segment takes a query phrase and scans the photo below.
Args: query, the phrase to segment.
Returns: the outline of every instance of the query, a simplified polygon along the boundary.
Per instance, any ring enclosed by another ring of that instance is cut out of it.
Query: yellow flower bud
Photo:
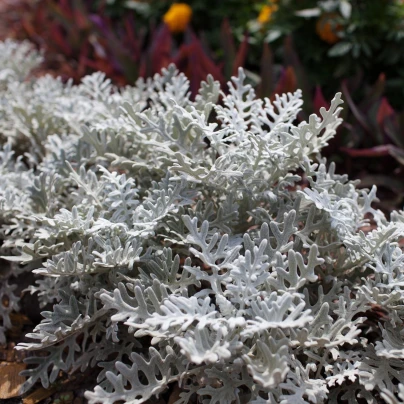
[[[188,24],[191,19],[192,13],[192,9],[188,4],[184,3],[174,3],[164,15],[163,20],[168,27],[171,32],[175,33],[184,32]]]

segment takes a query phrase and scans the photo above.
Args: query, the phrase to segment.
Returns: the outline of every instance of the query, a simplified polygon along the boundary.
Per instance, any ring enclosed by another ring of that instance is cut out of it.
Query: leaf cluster
[[[389,220],[371,206],[377,190],[357,190],[357,182],[337,173],[321,156],[321,150],[334,135],[340,122],[341,96],[337,93],[329,108],[296,125],[296,117],[302,105],[301,91],[277,96],[274,101],[257,98],[242,68],[229,84],[229,94],[222,94],[219,83],[208,77],[192,101],[187,78],[172,65],[153,78],[119,90],[99,73],[85,77],[78,86],[49,77],[24,81],[7,80],[0,94],[2,150],[0,154],[0,213],[3,256],[12,261],[13,271],[33,271],[39,279],[29,290],[38,295],[41,306],[53,305],[28,337],[33,341],[19,344],[16,348],[38,352],[27,359],[25,391],[40,381],[45,388],[55,381],[60,371],[70,373],[91,368],[98,372],[97,385],[85,394],[90,403],[143,403],[177,383],[182,391],[177,403],[296,403],[379,402],[382,396],[390,403],[401,402],[404,380],[404,289],[403,252],[400,243],[404,227],[404,212],[395,212]],[[9,327],[8,312],[19,308],[5,279],[0,293],[9,293],[9,305],[0,306],[3,328]],[[376,306],[382,318],[371,316]],[[374,229],[366,232],[371,218]]]

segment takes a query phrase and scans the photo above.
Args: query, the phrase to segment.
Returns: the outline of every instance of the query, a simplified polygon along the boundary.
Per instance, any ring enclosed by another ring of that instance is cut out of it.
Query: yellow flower
[[[273,5],[269,5],[263,6],[261,10],[257,19],[260,24],[264,24],[268,23],[271,19],[273,13],[277,11],[278,7],[276,4],[271,4]]]
[[[192,13],[192,9],[188,4],[184,3],[174,3],[164,15],[163,20],[167,25],[170,31],[174,33],[184,32],[188,24],[191,19]]]

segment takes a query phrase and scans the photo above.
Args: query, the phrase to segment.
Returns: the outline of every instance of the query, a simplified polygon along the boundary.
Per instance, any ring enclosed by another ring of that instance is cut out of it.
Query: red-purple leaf
[[[284,59],[286,66],[292,66],[295,74],[296,82],[296,88],[300,88],[303,92],[304,106],[305,110],[311,113],[313,108],[312,103],[311,97],[309,97],[311,87],[306,73],[304,69],[303,65],[295,48],[293,43],[293,39],[291,35],[285,37],[284,44]]]
[[[224,69],[225,78],[229,79],[231,75],[233,70],[233,66],[236,56],[236,50],[232,33],[230,24],[227,17],[223,19],[220,32],[220,40],[223,51],[223,55],[225,64]]]
[[[386,118],[390,117],[395,114],[394,110],[388,102],[386,97],[382,97],[378,110],[377,115],[377,123],[381,126],[382,126]]]
[[[347,87],[345,79],[343,82],[342,80],[341,86],[342,92],[352,113],[358,122],[366,132],[367,132],[373,136],[372,130],[371,129],[367,121],[365,116],[362,113],[357,107],[353,101]]]
[[[87,61],[88,61],[89,45],[87,41],[82,47],[80,53],[78,64],[77,73],[79,76],[80,77],[84,76],[85,72],[85,69],[88,64]]]
[[[264,42],[263,49],[260,66],[260,75],[261,81],[258,87],[257,91],[257,95],[262,98],[265,97],[270,97],[274,89],[274,84],[273,61],[273,57],[272,52],[268,43]]]
[[[385,86],[386,78],[384,73],[381,73],[375,83],[371,88],[369,92],[367,92],[362,103],[361,104],[361,109],[365,109],[365,110],[369,109],[371,105],[377,102],[378,102],[385,92]]]
[[[66,40],[59,26],[55,24],[50,27],[51,39],[52,37],[52,39],[60,49],[62,49],[63,53],[68,56],[72,56],[73,52],[73,50],[69,43]]]
[[[187,34],[188,38],[188,44],[182,45],[177,55],[172,61],[176,64],[178,68],[186,74],[190,80],[190,87],[192,95],[195,96],[200,86],[200,82],[206,79],[207,74],[211,74],[215,79],[220,81],[223,85],[224,78],[220,70],[208,56],[204,50],[200,41],[190,30]]]
[[[128,44],[129,48],[136,54],[132,56],[136,60],[138,60],[140,56],[141,50],[141,46],[140,41],[136,34],[133,21],[130,17],[126,17],[124,22],[125,26],[126,37]]]
[[[166,24],[162,24],[158,29],[151,46],[149,50],[149,55],[150,57],[152,74],[160,72],[162,68],[166,67],[171,63],[172,36]]]
[[[248,47],[249,46],[248,41],[248,36],[249,35],[245,34],[242,42],[239,47],[233,64],[232,75],[236,77],[238,70],[239,67],[243,67],[244,66],[247,55]]]
[[[400,121],[400,115],[395,112],[391,115],[387,116],[384,120],[383,124],[383,128],[387,136],[398,146],[404,149],[404,127]]]
[[[404,150],[397,147],[393,145],[382,145],[380,146],[376,146],[372,148],[363,149],[359,149],[341,148],[342,151],[346,153],[352,157],[380,157],[389,155],[395,158],[399,163],[404,165]]]
[[[317,113],[321,110],[319,109],[323,107],[326,108],[328,110],[330,107],[330,103],[326,101],[324,97],[320,87],[318,86],[316,86],[315,93],[313,101],[314,112]]]
[[[297,81],[295,72],[292,66],[288,66],[282,73],[280,78],[277,84],[274,92],[271,97],[271,101],[275,99],[275,94],[281,94],[289,92],[294,92],[297,88]]]

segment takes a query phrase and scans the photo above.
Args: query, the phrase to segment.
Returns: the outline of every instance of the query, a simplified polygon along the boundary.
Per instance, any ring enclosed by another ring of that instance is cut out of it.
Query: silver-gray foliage
[[[404,212],[394,212],[389,220],[372,207],[376,190],[358,190],[356,182],[336,173],[334,164],[327,165],[320,153],[340,125],[341,96],[337,93],[328,111],[322,108],[319,116],[311,115],[308,122],[294,123],[302,103],[300,91],[277,96],[274,101],[257,99],[241,68],[229,84],[229,92],[221,93],[219,83],[208,77],[193,101],[186,77],[171,66],[152,79],[137,81],[136,86],[117,90],[100,72],[84,78],[78,86],[48,76],[26,80],[28,72],[40,58],[34,51],[10,41],[0,45],[7,56],[0,59],[0,128],[3,144],[0,156],[0,212],[3,238],[2,255],[9,258],[12,270],[4,275],[0,295],[8,295],[9,306],[0,306],[0,343],[5,341],[4,331],[10,327],[10,310],[18,310],[18,296],[13,295],[13,276],[24,271],[33,271],[39,279],[28,290],[38,295],[40,306],[54,305],[29,336],[34,342],[18,344],[17,349],[43,351],[27,359],[25,391],[39,381],[46,387],[55,381],[60,371],[72,372],[93,367],[99,371],[97,387],[85,394],[90,403],[112,403],[118,400],[138,404],[166,390],[172,382],[181,386],[179,403],[302,403],[375,402],[401,403],[404,399],[404,255],[399,241],[404,234]],[[384,315],[372,322],[370,312],[376,308]],[[22,54],[31,56],[21,61]]]

